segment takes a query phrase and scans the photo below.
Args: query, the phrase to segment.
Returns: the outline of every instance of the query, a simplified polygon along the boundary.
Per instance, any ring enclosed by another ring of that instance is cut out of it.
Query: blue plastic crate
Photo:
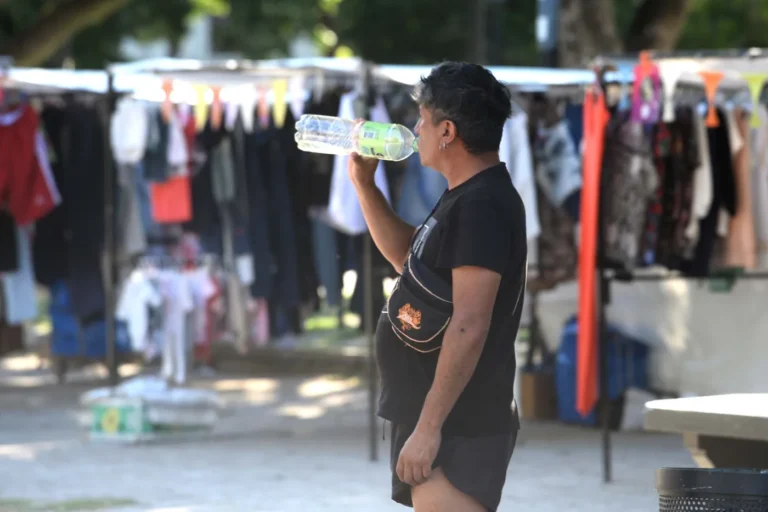
[[[93,321],[81,327],[76,317],[72,314],[69,291],[64,281],[58,281],[50,287],[51,300],[49,310],[52,324],[51,343],[50,348],[52,357],[85,357],[91,359],[106,359],[106,323],[102,320]],[[116,326],[116,347],[118,352],[129,352],[130,346],[127,329],[123,322],[117,321]]]
[[[608,326],[608,341],[607,345],[608,361],[608,380],[609,398],[613,400],[620,397],[628,387],[647,389],[648,385],[647,363],[649,350],[646,345],[627,336],[613,326]],[[558,412],[560,420],[564,422],[586,425],[597,425],[597,413],[593,410],[587,417],[582,417],[576,409],[576,391],[577,375],[576,364],[577,322],[573,317],[564,326],[556,362],[556,385],[558,401]]]

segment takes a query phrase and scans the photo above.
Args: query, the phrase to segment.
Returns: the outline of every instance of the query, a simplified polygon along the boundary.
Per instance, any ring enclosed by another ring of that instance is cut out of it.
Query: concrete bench
[[[768,394],[731,394],[712,396],[658,400],[646,403],[644,418],[645,430],[682,434],[684,443],[698,466],[704,468],[741,468],[768,469]]]

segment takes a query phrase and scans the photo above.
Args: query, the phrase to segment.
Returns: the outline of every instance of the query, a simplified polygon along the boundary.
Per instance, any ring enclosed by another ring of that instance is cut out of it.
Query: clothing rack
[[[35,98],[50,99],[76,95],[95,99],[97,108],[104,124],[104,164],[106,170],[112,167],[111,149],[109,142],[109,119],[117,93],[111,76],[100,71],[79,71],[60,69],[20,68],[14,67],[12,58],[0,56],[0,75],[3,81],[0,85],[4,90],[15,91]],[[115,340],[115,322],[111,312],[114,308],[114,289],[109,285],[112,281],[111,274],[114,270],[114,258],[110,258],[105,279],[105,296],[106,300],[105,321],[107,332],[106,348],[107,352],[107,365],[109,369],[109,380],[112,385],[117,384],[117,364]],[[112,188],[105,187],[105,242],[108,248],[113,245],[114,235],[114,200],[109,192]],[[108,171],[105,177],[105,183],[113,182],[115,177]],[[110,311],[109,304],[113,305]]]
[[[166,80],[176,80],[193,84],[223,87],[267,83],[280,79],[289,79],[300,76],[310,85],[322,89],[329,86],[339,86],[358,89],[365,101],[359,102],[357,115],[367,117],[373,85],[371,64],[359,59],[340,59],[318,58],[314,59],[288,59],[261,61],[238,61],[234,60],[205,62],[201,61],[176,59],[155,59],[111,66],[108,71],[117,75],[151,75]],[[378,441],[376,415],[377,379],[374,355],[374,321],[371,311],[373,302],[372,240],[368,232],[364,241],[363,267],[364,297],[364,331],[369,347],[369,415],[369,457],[373,461],[378,459]],[[223,221],[224,265],[234,267],[231,225],[225,217]],[[157,91],[159,84],[154,84]]]
[[[598,407],[600,411],[602,436],[602,466],[603,482],[612,482],[612,448],[609,410],[610,406],[608,387],[608,350],[606,309],[611,301],[611,283],[616,280],[646,282],[656,282],[682,279],[699,281],[718,279],[743,280],[768,280],[768,272],[728,273],[726,269],[708,273],[702,276],[689,276],[671,272],[660,274],[631,273],[619,275],[609,267],[605,254],[606,228],[604,220],[604,203],[605,191],[601,190],[598,208],[597,248],[596,261],[598,282],[596,302],[597,312],[597,330],[599,369],[599,400]],[[654,63],[661,67],[666,63],[678,64],[684,59],[691,69],[681,75],[676,85],[673,102],[695,104],[705,100],[703,82],[693,74],[697,71],[722,71],[726,78],[720,85],[714,99],[715,106],[728,108],[737,104],[743,107],[752,106],[747,82],[734,74],[748,70],[758,57],[764,57],[768,54],[763,50],[750,50],[704,51],[696,52],[654,53]],[[616,84],[615,78],[598,71],[599,84],[605,92],[609,86]],[[768,72],[768,66],[763,59],[763,70]],[[600,185],[602,190],[605,182],[601,176]]]

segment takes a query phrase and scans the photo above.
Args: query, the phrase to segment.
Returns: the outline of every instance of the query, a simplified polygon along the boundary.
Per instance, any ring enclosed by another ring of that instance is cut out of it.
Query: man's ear
[[[441,140],[445,142],[447,145],[452,143],[456,139],[457,135],[457,131],[456,126],[453,122],[454,121],[446,120],[441,123]]]

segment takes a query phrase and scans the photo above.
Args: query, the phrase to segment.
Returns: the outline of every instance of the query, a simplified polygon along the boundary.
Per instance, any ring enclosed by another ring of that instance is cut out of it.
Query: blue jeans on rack
[[[413,154],[407,161],[397,208],[398,215],[404,220],[413,226],[417,226],[424,222],[433,208],[447,188],[447,181],[440,173],[421,165],[418,154]]]
[[[333,228],[321,220],[312,218],[312,228],[314,252],[314,260],[319,282],[326,289],[326,303],[331,306],[341,306],[341,291],[342,279],[338,252],[337,233]]]

